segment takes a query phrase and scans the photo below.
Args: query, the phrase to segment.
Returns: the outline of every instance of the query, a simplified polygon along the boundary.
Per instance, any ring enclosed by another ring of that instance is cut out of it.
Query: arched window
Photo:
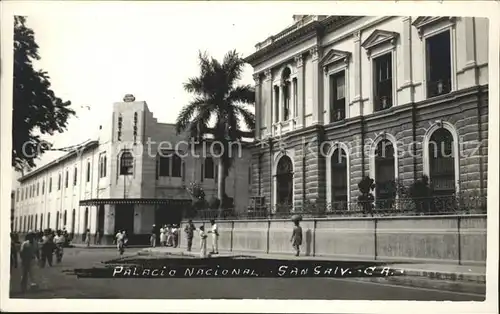
[[[331,158],[331,186],[332,204],[334,210],[343,210],[347,209],[348,191],[348,177],[347,156],[345,151],[341,148],[336,148]]]
[[[391,208],[395,197],[395,192],[394,188],[395,180],[395,152],[394,147],[391,141],[384,139],[379,142],[375,154],[375,175],[377,206],[380,208]]]
[[[283,70],[282,75],[282,89],[283,97],[283,120],[287,122],[290,118],[290,110],[291,88],[291,83],[290,78],[291,72],[290,68],[287,67]]]
[[[34,229],[37,230],[38,226],[38,214],[35,215],[34,225]]]
[[[40,230],[43,230],[43,214],[44,213],[40,214]]]
[[[55,229],[58,230],[59,228],[59,226],[60,214],[58,210],[56,213],[56,220]]]
[[[47,215],[47,228],[51,228],[50,227],[51,214],[50,211]]]
[[[435,131],[431,135],[428,148],[429,154],[429,176],[435,195],[453,195],[455,192],[455,167],[454,144],[453,137],[450,131],[444,128],[440,128]]]
[[[279,161],[277,167],[276,175],[277,189],[277,205],[284,205],[284,207],[291,207],[293,203],[293,167],[292,160],[287,156],[282,156]]]
[[[63,226],[65,229],[67,222],[67,210],[64,210],[63,221]]]
[[[125,151],[121,154],[120,161],[120,175],[129,175],[133,173],[133,163],[134,159],[132,155],[129,151]]]

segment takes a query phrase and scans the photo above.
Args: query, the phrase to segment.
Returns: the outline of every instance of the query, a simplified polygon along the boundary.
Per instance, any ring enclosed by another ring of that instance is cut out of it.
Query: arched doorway
[[[87,207],[85,208],[84,217],[84,227],[82,231],[82,241],[84,241],[86,240],[86,236],[88,227],[89,219],[89,208]]]
[[[279,209],[284,210],[288,210],[292,207],[293,201],[293,167],[292,160],[287,156],[282,156],[279,161],[277,167],[276,175],[277,189],[277,204]]]
[[[35,215],[34,225],[34,229],[37,230],[38,226],[38,214]]]
[[[375,155],[375,176],[377,207],[382,209],[391,209],[394,202],[395,196],[395,150],[392,142],[388,140],[382,140],[378,143]]]
[[[341,148],[337,148],[334,152],[331,158],[331,180],[332,210],[347,210],[348,191],[347,156],[345,151]]]
[[[455,182],[455,159],[453,146],[454,144],[453,137],[450,131],[444,128],[440,128],[433,132],[430,138],[428,150],[429,150],[429,178],[431,181],[435,196],[450,196],[454,194],[456,189]]]

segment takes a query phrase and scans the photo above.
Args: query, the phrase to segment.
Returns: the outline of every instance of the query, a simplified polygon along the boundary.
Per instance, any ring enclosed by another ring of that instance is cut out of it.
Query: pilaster
[[[305,76],[304,71],[305,69],[303,65],[304,60],[302,55],[298,55],[295,59],[297,70],[297,100],[298,116],[297,127],[300,128],[304,126],[305,108],[304,78]]]
[[[253,77],[255,82],[255,136],[256,140],[261,138],[261,133],[260,135],[261,129],[262,113],[261,109],[262,105],[261,98],[261,86],[260,75],[256,73]]]
[[[267,133],[270,137],[272,133],[273,116],[274,94],[272,83],[272,73],[270,69],[269,69],[265,71],[265,80],[264,84],[268,85],[267,86],[267,89],[269,93],[269,99],[268,106],[264,109],[267,110],[266,115],[266,121]]]
[[[322,94],[322,83],[323,73],[320,68],[320,64],[319,59],[321,51],[320,51],[319,47],[314,47],[309,51],[312,57],[312,61],[313,99],[313,124],[322,124],[324,115],[323,111],[323,100],[321,96]]]
[[[413,81],[412,76],[412,52],[411,21],[411,17],[407,16],[403,18],[403,29],[401,41],[402,41],[403,66],[402,73],[403,78],[403,82],[402,86],[398,88],[400,103],[408,103],[413,101],[414,89]]]
[[[359,31],[354,33],[354,47],[353,56],[354,78],[354,97],[352,103],[348,106],[350,106],[349,115],[351,117],[363,115],[362,104],[362,96],[361,89],[362,85],[361,76],[361,44],[360,40],[361,38],[361,34]]]

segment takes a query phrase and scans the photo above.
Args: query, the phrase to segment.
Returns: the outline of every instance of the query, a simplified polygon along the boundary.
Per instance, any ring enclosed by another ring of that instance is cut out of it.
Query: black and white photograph
[[[383,313],[390,311],[488,313],[498,312],[498,159],[499,3],[495,1],[371,1],[291,2],[102,1],[7,1],[2,3],[1,74],[1,146],[2,252],[10,251],[10,259],[2,253],[2,311],[201,311],[222,312],[233,311]]]

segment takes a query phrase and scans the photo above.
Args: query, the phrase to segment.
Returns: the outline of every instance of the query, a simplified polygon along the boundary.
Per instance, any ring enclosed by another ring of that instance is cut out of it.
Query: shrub
[[[415,181],[410,187],[408,193],[415,205],[417,212],[422,213],[427,213],[432,211],[434,206],[433,205],[433,191],[429,184],[429,178],[425,175],[420,179]]]
[[[371,214],[373,217],[373,205],[374,197],[372,192],[375,188],[374,180],[367,176],[365,176],[358,184],[358,188],[361,194],[358,197],[358,205],[361,207],[364,214]]]

